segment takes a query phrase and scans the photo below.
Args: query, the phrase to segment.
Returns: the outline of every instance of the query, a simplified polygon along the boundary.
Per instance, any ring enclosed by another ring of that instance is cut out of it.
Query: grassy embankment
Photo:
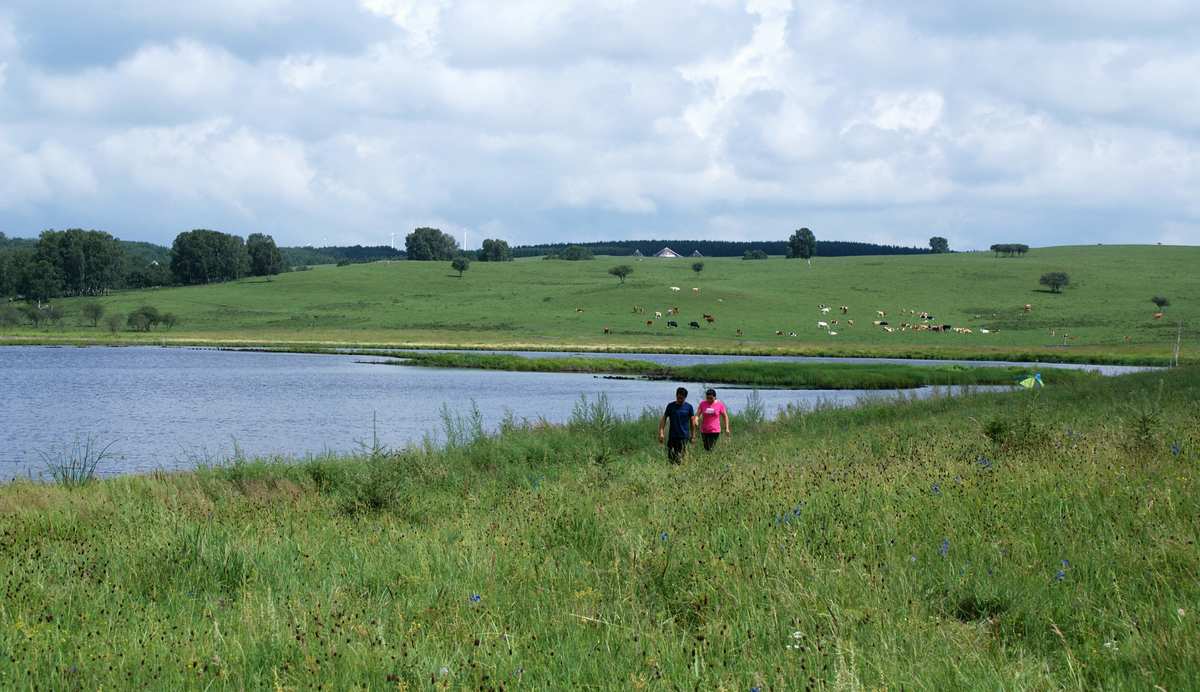
[[[1200,496],[1199,367],[1021,391],[818,411],[756,426],[735,411],[734,434],[709,455],[697,450],[683,467],[668,467],[653,440],[654,420],[610,421],[602,401],[580,409],[573,424],[560,428],[510,429],[498,437],[478,437],[468,421],[448,421],[452,446],[294,464],[244,462],[194,473],[115,478],[73,490],[19,482],[0,489],[0,688],[285,688],[422,687],[633,688],[652,686],[723,689],[882,686],[910,689],[1186,689],[1200,666]]]
[[[1160,364],[1171,355],[1180,319],[1184,324],[1184,360],[1196,360],[1200,328],[1200,285],[1191,278],[1200,262],[1200,247],[1113,246],[1036,248],[1022,258],[995,258],[989,253],[816,259],[812,265],[776,258],[768,260],[707,259],[700,275],[690,270],[691,261],[602,257],[590,262],[521,261],[510,263],[474,263],[460,280],[446,263],[399,262],[333,267],[218,285],[124,292],[100,300],[111,311],[126,313],[146,303],[178,316],[179,326],[167,332],[109,334],[103,327],[87,327],[79,312],[84,299],[61,300],[67,315],[61,328],[10,328],[0,334],[0,343],[161,343],[324,346],[402,346],[926,357],[1145,363]],[[885,331],[870,324],[883,309],[892,325],[918,321],[904,310],[930,311],[940,323],[974,328],[974,334]],[[1042,272],[1068,271],[1072,285],[1059,295],[1041,291],[1037,281]],[[631,263],[636,271],[623,286],[605,271],[617,263]],[[1172,301],[1165,319],[1153,320],[1152,295],[1164,295]],[[680,328],[671,328],[653,313],[677,305]],[[817,320],[839,320],[834,337],[817,327]],[[835,307],[828,315],[816,311],[821,303]],[[706,313],[716,318],[711,326],[701,318]],[[841,304],[851,308],[846,316],[836,310]]]
[[[716,384],[804,389],[895,389],[955,385],[1013,385],[1030,374],[1029,368],[1011,367],[974,367],[954,365],[927,366],[892,364],[745,362],[667,366],[640,360],[597,358],[533,358],[504,354],[444,353],[411,352],[386,354],[405,359],[401,364],[427,367],[466,368],[530,372],[590,373]],[[1041,374],[1046,384],[1059,384],[1100,377],[1092,372],[1047,367]]]

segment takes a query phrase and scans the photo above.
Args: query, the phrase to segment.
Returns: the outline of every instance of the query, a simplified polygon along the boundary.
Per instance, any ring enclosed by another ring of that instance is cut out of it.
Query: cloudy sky
[[[923,245],[935,234],[964,249],[1005,241],[1035,245],[1127,242],[1200,243],[1200,4],[1193,0],[977,0],[967,3],[932,0],[655,0],[209,0],[203,3],[92,2],[9,0],[0,6],[0,232],[29,237],[46,228],[95,227],[127,239],[169,243],[177,232],[194,228],[270,233],[282,244],[385,244],[420,225],[434,225],[470,241],[496,236],[514,243],[642,238],[781,239],[803,224],[822,238]]]

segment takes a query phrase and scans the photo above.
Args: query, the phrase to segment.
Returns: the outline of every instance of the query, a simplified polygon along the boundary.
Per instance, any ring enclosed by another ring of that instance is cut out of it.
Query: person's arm
[[[722,416],[724,417],[725,425],[725,431],[726,435],[731,434],[730,419],[728,413],[727,407],[723,406],[722,409]]]
[[[664,441],[665,437],[664,436],[665,427],[667,420],[667,416],[663,415],[660,420],[658,431],[658,438],[660,443]]]
[[[700,429],[698,419],[694,409],[690,419],[690,423],[691,427],[690,431],[693,439],[695,438]]]

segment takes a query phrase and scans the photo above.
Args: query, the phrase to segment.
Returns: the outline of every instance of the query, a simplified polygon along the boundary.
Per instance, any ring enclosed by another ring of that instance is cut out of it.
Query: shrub
[[[83,305],[81,309],[81,313],[85,319],[90,320],[92,327],[96,327],[104,314],[106,308],[98,302],[90,302]]]
[[[122,326],[126,322],[126,318],[118,313],[113,313],[106,316],[105,323],[111,334],[117,334],[120,330]]]
[[[621,284],[625,283],[625,278],[633,272],[633,268],[629,265],[617,265],[608,270],[608,274],[615,276],[619,279]]]
[[[140,307],[129,315],[127,319],[127,325],[136,331],[150,331],[153,327],[162,322],[162,316],[156,307],[145,305]]]
[[[1059,271],[1060,272],[1048,272],[1042,275],[1039,280],[1039,284],[1049,287],[1053,293],[1060,293],[1061,289],[1069,284],[1069,277],[1067,273]]]

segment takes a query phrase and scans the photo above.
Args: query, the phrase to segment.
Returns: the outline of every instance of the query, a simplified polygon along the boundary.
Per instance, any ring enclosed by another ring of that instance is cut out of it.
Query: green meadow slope
[[[815,259],[811,266],[796,260],[707,259],[700,275],[690,270],[691,261],[601,257],[585,263],[533,260],[506,263],[474,263],[460,280],[446,263],[398,262],[332,267],[217,285],[125,292],[101,299],[110,311],[126,312],[146,303],[176,314],[180,324],[169,332],[107,334],[106,329],[83,326],[78,300],[62,300],[68,316],[62,325],[45,329],[9,328],[0,335],[7,342],[149,342],[402,345],[907,356],[1064,359],[1160,362],[1171,355],[1180,319],[1184,327],[1184,359],[1195,358],[1200,330],[1200,248],[1143,246],[1037,248],[1021,258],[995,258],[989,253]],[[881,309],[892,326],[919,321],[904,310],[928,311],[939,323],[971,328],[974,334],[886,331],[872,325]],[[1046,292],[1037,279],[1048,271],[1067,271],[1072,285],[1060,294]],[[634,265],[634,273],[623,286],[606,271],[620,262]],[[1153,294],[1170,298],[1165,319],[1153,319]],[[677,330],[653,314],[678,306]],[[835,336],[817,327],[818,320],[836,320]],[[827,315],[817,312],[820,303],[835,308]]]
[[[603,401],[589,402],[565,427],[511,424],[499,437],[476,437],[468,418],[446,422],[453,444],[293,463],[240,461],[191,473],[115,478],[73,489],[22,482],[0,487],[0,688],[7,689],[797,689],[1194,689],[1200,662],[1200,432],[1197,428],[1200,367],[1086,380],[1025,392],[867,404],[857,409],[788,414],[768,424],[735,410],[732,430],[710,454],[694,449],[681,467],[665,464],[653,417],[616,421]]]

